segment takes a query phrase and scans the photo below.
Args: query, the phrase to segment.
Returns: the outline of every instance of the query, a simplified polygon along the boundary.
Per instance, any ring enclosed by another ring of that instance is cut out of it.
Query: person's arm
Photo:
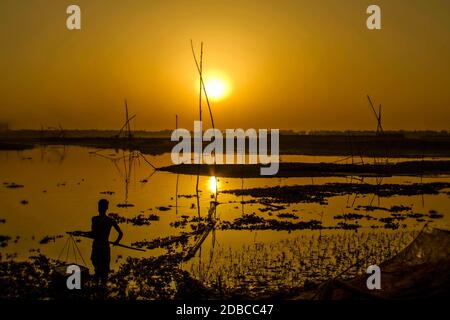
[[[69,234],[73,236],[79,236],[86,237],[94,239],[95,238],[94,225],[94,219],[92,219],[91,222],[91,230],[89,231],[75,231],[67,232],[67,234]]]
[[[118,234],[118,236],[116,240],[113,244],[116,245],[118,245],[123,236],[123,233],[116,221],[113,221],[113,225],[112,225],[117,232]]]

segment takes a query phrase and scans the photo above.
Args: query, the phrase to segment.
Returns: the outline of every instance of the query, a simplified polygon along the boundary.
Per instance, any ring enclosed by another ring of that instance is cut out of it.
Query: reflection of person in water
[[[92,236],[93,240],[91,259],[95,269],[95,275],[96,279],[101,281],[102,285],[106,285],[106,283],[110,269],[110,254],[109,237],[112,226],[119,233],[114,245],[118,245],[123,236],[123,233],[115,220],[107,216],[106,213],[108,209],[109,203],[105,198],[98,201],[98,211],[99,215],[92,218],[92,223],[90,235]]]

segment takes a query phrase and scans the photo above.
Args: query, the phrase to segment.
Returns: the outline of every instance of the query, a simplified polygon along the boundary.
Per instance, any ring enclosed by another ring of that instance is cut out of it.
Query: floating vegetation
[[[412,207],[403,205],[395,205],[390,208],[381,207],[375,206],[365,206],[359,205],[354,209],[357,210],[362,210],[360,209],[367,211],[374,211],[376,210],[390,212],[395,213],[407,211],[411,211],[412,209]]]
[[[160,206],[155,208],[160,211],[161,211],[165,212],[163,211],[168,211],[172,209],[170,207]]]
[[[5,247],[8,245],[9,240],[11,240],[11,237],[10,236],[0,235],[0,247],[4,248]]]
[[[402,216],[392,216],[394,217],[390,217],[380,218],[379,221],[384,223],[388,223],[396,221],[400,221],[406,219],[406,217]]]
[[[159,216],[152,214],[145,216],[143,214],[139,214],[135,217],[127,219],[127,223],[129,223],[135,226],[150,225],[151,221],[157,221],[159,220]]]
[[[56,239],[59,239],[65,237],[62,235],[56,235],[54,236],[46,236],[38,242],[40,243],[38,244],[48,244],[50,241],[55,242],[56,242]]]
[[[112,195],[116,193],[113,191],[103,191],[99,193],[101,194],[108,195]]]
[[[430,209],[429,214],[428,216],[432,219],[436,219],[443,218],[443,214],[438,213],[436,210],[431,210]]]
[[[121,203],[117,204],[117,207],[122,208],[127,208],[134,207],[134,204],[126,203]]]
[[[187,220],[189,219],[189,216],[185,215],[181,215],[180,219],[176,221],[170,223],[170,227],[171,226],[175,228],[182,228],[182,229],[191,221]]]
[[[159,221],[159,216],[158,216],[154,214],[148,214],[150,215],[146,216],[143,214],[138,214],[137,216],[130,218],[123,217],[116,213],[109,213],[109,216],[114,219],[117,223],[127,223],[136,226],[150,225],[152,221]]]
[[[262,212],[273,211],[278,211],[285,210],[286,208],[285,206],[281,205],[276,205],[272,204],[270,199],[264,199],[260,201],[261,204],[265,206],[265,207],[257,209]]]
[[[109,217],[113,218],[116,222],[120,224],[121,223],[126,223],[127,219],[127,218],[122,216],[117,213],[110,212],[108,215]]]
[[[437,182],[431,183],[397,184],[388,184],[378,185],[370,184],[340,183],[329,183],[321,185],[307,185],[279,186],[267,188],[259,188],[226,190],[221,193],[226,193],[233,194],[237,196],[250,196],[256,198],[263,198],[260,203],[267,203],[267,197],[271,202],[286,203],[321,203],[326,204],[326,198],[351,194],[373,194],[382,197],[388,197],[400,195],[409,196],[427,194],[438,194],[442,190],[450,187],[450,183]]]
[[[337,225],[338,230],[339,229],[348,230],[357,230],[358,228],[362,228],[360,227],[362,226],[356,223],[339,222]]]
[[[0,219],[0,224],[5,224],[6,223],[6,219]]]
[[[131,244],[132,246],[140,248],[152,249],[159,248],[171,249],[172,247],[180,245],[186,245],[188,242],[190,235],[190,234],[183,233],[183,234],[176,236],[171,236],[159,238],[149,241],[148,240],[138,241]]]
[[[370,211],[380,210],[381,211],[389,211],[389,209],[384,207],[372,206],[370,205],[366,206],[362,205],[358,205],[354,210],[359,211],[359,210]]]
[[[267,219],[253,213],[251,214],[244,214],[240,217],[232,221],[221,221],[219,228],[223,230],[275,230],[280,231],[285,230],[289,231],[296,230],[338,229],[347,230],[356,230],[362,227],[358,222],[363,219],[370,221],[380,221],[386,229],[398,229],[400,226],[399,222],[408,219],[415,219],[419,222],[425,221],[420,219],[427,216],[423,214],[405,214],[393,213],[388,217],[377,218],[367,214],[365,215],[357,213],[348,213],[334,216],[334,220],[344,220],[339,222],[334,226],[324,226],[321,221],[314,220],[294,222],[290,221],[274,219]],[[292,213],[279,213],[276,218],[283,219],[292,219],[296,220],[300,218]],[[180,221],[175,222],[172,226],[184,228],[191,221],[185,218]],[[443,216],[439,214],[429,214],[428,217],[439,218]],[[378,228],[378,225],[372,225],[371,228]],[[272,216],[271,211],[267,215]],[[351,224],[347,221],[353,221]]]
[[[425,215],[426,214],[418,213],[407,213],[406,216],[410,218],[417,219],[423,218]]]
[[[334,219],[341,220],[339,219],[350,220],[358,220],[363,218],[370,219],[368,220],[374,219],[374,218],[368,215],[365,215],[353,213],[350,213],[346,214],[334,216]]]
[[[190,218],[189,216],[185,215],[181,215],[179,220],[170,223],[170,226],[177,228],[183,229],[189,224],[190,224],[192,229],[197,229],[198,226],[195,226],[201,224],[208,222],[208,218],[206,217],[201,217],[195,216]]]
[[[322,222],[315,220],[295,222],[282,221],[274,219],[265,219],[256,215],[255,212],[251,214],[245,214],[241,217],[237,218],[232,222],[224,221],[220,223],[220,229],[225,230],[292,230],[303,230],[307,229],[312,230],[322,229]]]
[[[178,198],[187,198],[187,199],[196,197],[196,195],[194,194],[188,195],[190,194],[185,195],[181,194],[182,195],[178,195]]]
[[[395,205],[391,207],[389,211],[392,212],[396,212],[411,211],[412,209],[413,208],[408,206],[402,205]]]
[[[407,226],[404,224],[402,225],[398,222],[408,219],[414,219],[418,222],[424,222],[426,217],[433,219],[443,218],[443,215],[437,213],[433,213],[432,211],[427,215],[420,213],[415,213],[409,212],[405,214],[397,213],[393,213],[388,217],[383,217],[379,218],[368,215],[359,214],[355,213],[351,213],[340,215],[334,216],[334,219],[339,220],[357,220],[364,219],[378,221],[382,223],[384,228],[394,230],[399,228],[400,226],[405,227]],[[406,210],[410,210],[412,208],[407,207],[408,209],[403,208],[397,212]],[[375,225],[372,225],[371,228],[379,228]]]
[[[299,217],[294,214],[288,213],[281,213],[277,215],[279,217],[277,218],[293,219],[298,219]]]
[[[24,185],[18,184],[17,184],[13,182],[14,183],[4,183],[6,186],[6,188],[14,189],[19,188],[24,188]]]
[[[29,203],[28,200],[22,200],[20,203],[23,205],[27,205]]]

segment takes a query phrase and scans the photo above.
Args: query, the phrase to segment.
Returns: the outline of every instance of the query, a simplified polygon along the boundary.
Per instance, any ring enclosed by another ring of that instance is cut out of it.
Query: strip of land
[[[350,134],[322,135],[280,135],[280,155],[293,155],[297,154],[308,155],[338,156],[367,157],[413,157],[417,158],[424,157],[450,157],[450,134],[410,135],[396,134],[376,135],[372,134],[356,135]],[[29,148],[35,145],[72,145],[99,148],[136,150],[146,154],[160,154],[170,152],[177,143],[170,140],[170,136],[148,136],[143,134],[132,138],[115,137],[112,132],[104,133],[100,131],[65,131],[64,136],[58,136],[51,132],[46,131],[42,133],[38,131],[11,131],[6,134],[0,134],[0,150],[5,150]],[[227,141],[223,140],[224,146]],[[208,144],[204,143],[203,148]]]
[[[380,177],[397,176],[441,175],[446,175],[450,174],[450,161],[408,161],[396,163],[372,164],[349,164],[327,163],[280,163],[278,172],[275,177],[316,177],[339,176],[376,176]],[[236,165],[230,164],[211,165],[203,164],[180,164],[159,168],[156,170],[180,174],[223,177],[232,178],[266,178],[272,176],[262,176],[260,172],[261,164]]]

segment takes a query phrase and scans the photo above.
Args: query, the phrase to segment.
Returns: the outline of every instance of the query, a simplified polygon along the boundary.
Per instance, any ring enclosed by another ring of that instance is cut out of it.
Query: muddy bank
[[[280,163],[278,172],[276,177],[316,177],[339,176],[383,176],[406,175],[416,176],[419,175],[427,175],[450,174],[450,161],[406,161],[393,164],[349,164],[327,163]],[[195,175],[223,177],[232,178],[263,178],[268,176],[262,176],[260,172],[261,164],[238,165],[224,164],[219,165],[195,164],[181,164],[158,168],[159,171],[163,171],[182,174]]]

